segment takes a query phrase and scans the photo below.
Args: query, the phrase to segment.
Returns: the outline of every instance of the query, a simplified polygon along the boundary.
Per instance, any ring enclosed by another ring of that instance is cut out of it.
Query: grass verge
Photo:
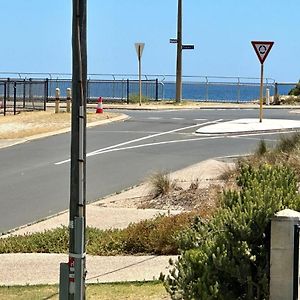
[[[88,300],[94,300],[98,299],[105,300],[123,300],[121,299],[132,300],[142,299],[147,300],[165,300],[170,299],[161,282],[145,282],[141,283],[137,282],[138,283],[126,283],[104,284],[92,284],[87,286],[86,294]],[[0,299],[13,300],[17,299],[20,300],[56,300],[59,298],[58,293],[58,285],[40,285],[38,286],[30,286],[0,287]]]

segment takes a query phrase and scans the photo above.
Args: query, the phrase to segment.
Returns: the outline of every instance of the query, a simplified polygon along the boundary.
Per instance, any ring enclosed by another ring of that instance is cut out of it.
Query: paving
[[[100,282],[113,282],[153,280],[158,278],[161,272],[165,274],[169,272],[169,258],[176,260],[176,256],[118,256],[100,257],[87,255],[87,283]],[[22,285],[53,284],[59,282],[59,263],[68,261],[67,254],[55,254],[20,253],[16,254],[0,254],[0,285]],[[104,229],[113,228],[124,228],[130,223],[149,218],[162,213],[168,213],[163,210],[130,208],[126,207],[116,207],[112,204],[125,199],[131,199],[145,195],[150,191],[146,183],[126,191],[107,197],[87,206],[87,225]],[[197,130],[197,134],[225,134],[274,131],[300,128],[300,121],[271,119],[267,119],[260,122],[255,119],[241,119],[228,122],[224,122],[202,127]],[[192,181],[200,176],[203,181],[213,177],[222,169],[222,162],[209,160],[171,174],[174,178],[181,179],[187,182]],[[66,211],[45,220],[19,228],[9,234],[13,235],[30,233],[58,227],[63,225],[68,226],[68,212]],[[0,147],[8,146],[22,142],[22,140],[1,140]],[[171,211],[172,214],[180,211]]]

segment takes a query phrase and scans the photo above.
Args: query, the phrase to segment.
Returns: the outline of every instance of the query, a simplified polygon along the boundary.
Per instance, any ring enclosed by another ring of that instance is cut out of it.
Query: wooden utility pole
[[[87,84],[87,43],[86,38],[87,34],[86,30],[87,0],[73,0],[72,46],[73,53],[72,68],[72,82],[73,104],[72,114],[71,141],[70,200],[69,230],[70,234],[69,247],[69,299],[85,299],[85,279],[86,269],[85,246],[86,239],[85,235],[86,223],[86,106]]]
[[[177,55],[176,74],[176,102],[180,104],[182,97],[182,0],[178,0],[178,7],[177,26]]]

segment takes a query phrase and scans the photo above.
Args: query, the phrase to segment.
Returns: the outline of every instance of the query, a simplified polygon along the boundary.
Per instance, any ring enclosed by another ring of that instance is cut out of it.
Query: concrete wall
[[[270,300],[293,300],[294,259],[294,229],[295,225],[300,224],[300,213],[286,208],[285,210],[278,212],[272,220],[271,227],[271,245],[270,268]],[[299,277],[298,279],[298,288],[299,286]],[[299,269],[299,261],[298,263],[298,271]]]

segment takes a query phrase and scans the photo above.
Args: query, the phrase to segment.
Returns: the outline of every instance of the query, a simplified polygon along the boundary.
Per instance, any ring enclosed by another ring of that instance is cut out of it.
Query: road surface
[[[262,135],[253,135],[234,137],[225,135],[216,137],[194,135],[195,130],[204,125],[213,123],[241,118],[258,117],[258,110],[229,110],[200,109],[196,110],[166,111],[125,111],[131,118],[123,122],[117,122],[88,129],[87,138],[87,201],[91,202],[104,196],[114,193],[143,181],[152,171],[163,170],[174,171],[210,158],[244,154],[253,151]],[[70,133],[67,133],[36,140],[0,150],[0,186],[1,194],[0,233],[17,227],[49,216],[68,208],[69,204],[70,140]],[[299,115],[290,113],[290,110],[264,110],[264,118],[297,119]],[[280,134],[268,134],[263,136],[267,142],[275,143]]]

